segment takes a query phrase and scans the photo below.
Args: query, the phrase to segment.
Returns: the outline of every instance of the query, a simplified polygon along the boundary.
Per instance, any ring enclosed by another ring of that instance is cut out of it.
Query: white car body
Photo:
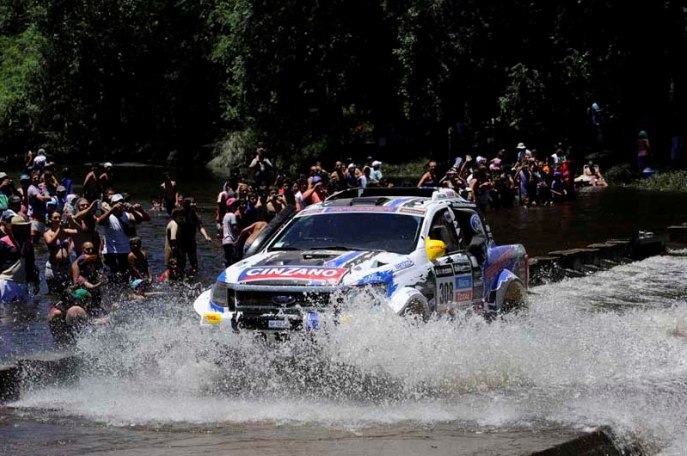
[[[379,292],[385,302],[396,314],[413,313],[426,318],[435,313],[452,314],[469,309],[485,312],[496,312],[523,301],[527,284],[527,256],[522,245],[495,246],[486,224],[474,205],[459,197],[453,190],[393,189],[354,189],[335,194],[324,202],[310,206],[268,229],[254,254],[229,267],[219,275],[213,288],[202,293],[195,301],[194,308],[204,325],[271,331],[319,328],[319,313],[333,305],[344,306],[345,302],[334,303],[332,297],[371,287]],[[429,239],[444,241],[445,252],[431,260],[427,250]]]

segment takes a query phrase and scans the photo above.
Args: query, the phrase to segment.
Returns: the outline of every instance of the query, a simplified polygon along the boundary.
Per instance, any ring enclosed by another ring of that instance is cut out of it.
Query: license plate
[[[271,329],[290,329],[290,323],[288,320],[282,319],[278,319],[280,320],[269,320],[268,323],[268,328]]]

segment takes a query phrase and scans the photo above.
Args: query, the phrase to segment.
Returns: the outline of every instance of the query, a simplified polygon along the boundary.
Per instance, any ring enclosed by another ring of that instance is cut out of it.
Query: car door
[[[466,310],[474,304],[475,296],[475,270],[479,270],[476,260],[469,255],[459,241],[454,214],[448,209],[443,209],[435,214],[428,233],[430,238],[443,241],[446,245],[446,251],[444,255],[436,259],[433,263],[435,278],[435,290],[434,303],[436,312],[452,315]]]

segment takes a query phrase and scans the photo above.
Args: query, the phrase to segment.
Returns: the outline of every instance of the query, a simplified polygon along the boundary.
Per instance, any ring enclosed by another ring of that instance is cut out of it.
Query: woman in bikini
[[[44,239],[49,251],[49,257],[46,266],[45,275],[49,292],[54,293],[60,293],[71,284],[71,260],[70,255],[73,248],[72,235],[76,234],[77,230],[71,228],[67,228],[67,221],[62,219],[62,214],[55,210],[50,216],[49,222],[50,227],[44,234]]]

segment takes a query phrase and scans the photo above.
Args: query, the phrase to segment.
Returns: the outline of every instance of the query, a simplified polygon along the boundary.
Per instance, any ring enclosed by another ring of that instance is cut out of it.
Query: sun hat
[[[3,172],[0,172],[0,179],[4,179],[8,177],[7,173]]]
[[[31,180],[31,177],[27,174],[22,174],[20,177],[20,181]]]
[[[226,199],[226,207],[230,207],[231,206],[238,201],[236,200],[238,199],[231,197]]]
[[[518,149],[526,149],[525,143],[521,142],[515,147]]]
[[[318,183],[322,181],[322,179],[321,177],[316,175],[312,177],[312,183]]]
[[[348,165],[348,169],[353,169],[357,167],[354,163],[351,163]]]
[[[374,167],[383,165],[382,164],[382,162],[377,160],[376,160],[372,162],[372,166]]]
[[[105,162],[104,164],[103,162],[103,167],[106,168],[114,167],[112,166],[114,165],[110,162]]]
[[[2,221],[6,221],[10,220],[15,216],[17,216],[17,213],[14,211],[10,209],[6,209],[6,210],[2,212],[2,216],[1,217]]]
[[[111,203],[115,204],[119,202],[124,201],[124,196],[118,193],[116,194],[114,194],[110,199]]]

